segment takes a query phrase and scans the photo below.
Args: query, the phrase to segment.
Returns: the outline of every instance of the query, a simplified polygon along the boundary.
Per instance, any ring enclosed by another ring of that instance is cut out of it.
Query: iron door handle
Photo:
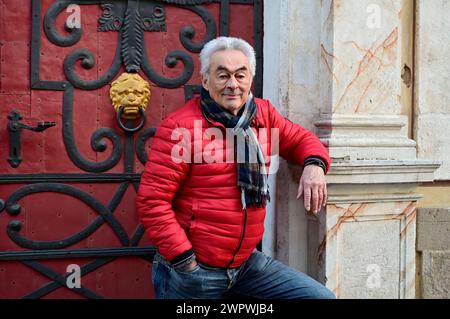
[[[36,132],[42,132],[51,127],[56,126],[55,122],[46,121],[38,122],[37,126],[34,127],[21,123],[22,118],[21,114],[17,111],[13,109],[8,116],[8,125],[10,150],[10,154],[8,160],[11,167],[16,168],[19,166],[22,160],[21,153],[21,130],[24,129],[30,130]]]

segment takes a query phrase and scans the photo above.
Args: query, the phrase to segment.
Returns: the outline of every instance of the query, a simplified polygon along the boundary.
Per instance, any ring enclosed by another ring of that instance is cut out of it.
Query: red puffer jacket
[[[212,143],[211,139],[194,137],[194,121],[201,123],[202,133],[208,128],[217,127],[225,134],[225,127],[219,123],[209,123],[202,115],[199,98],[194,98],[171,114],[160,124],[154,137],[146,166],[142,176],[136,202],[138,214],[151,240],[158,248],[160,254],[170,261],[191,249],[195,252],[197,261],[215,267],[239,267],[250,255],[262,238],[266,208],[248,207],[246,212],[242,207],[241,196],[237,186],[237,170],[236,163],[224,161],[220,163],[207,161],[198,162],[199,150],[211,154],[211,145],[205,150],[205,146]],[[308,156],[318,156],[325,160],[328,169],[330,162],[328,152],[315,135],[280,115],[268,100],[255,99],[257,106],[257,116],[253,124],[262,148],[270,152],[271,139],[270,128],[279,128],[279,152],[282,157],[300,166]],[[183,150],[187,153],[174,152],[188,157],[190,146],[192,163],[172,160],[172,151],[180,142],[181,138],[176,133],[173,141],[172,134],[178,128],[186,128],[184,136],[190,144]],[[217,138],[214,142],[216,153],[221,146],[225,158],[227,142],[220,143]],[[267,128],[268,134],[259,134],[259,128]]]

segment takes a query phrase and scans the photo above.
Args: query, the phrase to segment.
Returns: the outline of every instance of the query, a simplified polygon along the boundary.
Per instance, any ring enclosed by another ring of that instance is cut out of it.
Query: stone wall
[[[417,228],[418,273],[420,289],[418,289],[418,297],[427,298],[440,298],[450,299],[450,208],[445,209],[429,208],[418,209]]]

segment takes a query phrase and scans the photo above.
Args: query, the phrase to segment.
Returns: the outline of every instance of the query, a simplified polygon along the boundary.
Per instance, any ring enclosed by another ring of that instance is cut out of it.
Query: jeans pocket
[[[203,290],[204,274],[201,267],[198,265],[191,270],[177,270],[173,269],[172,273],[173,275],[171,279],[171,285],[176,285],[179,291],[184,291],[186,295],[192,294],[196,295]]]
[[[168,270],[166,266],[161,263],[157,261],[154,261],[152,265],[152,283],[154,288],[155,294],[155,298],[160,299],[164,299],[166,294],[166,287],[168,278]]]
[[[185,270],[183,266],[183,268],[176,268],[174,267],[175,272],[179,274],[189,275],[192,274],[196,273],[197,271],[201,269],[200,265],[198,263],[194,268],[189,270]]]

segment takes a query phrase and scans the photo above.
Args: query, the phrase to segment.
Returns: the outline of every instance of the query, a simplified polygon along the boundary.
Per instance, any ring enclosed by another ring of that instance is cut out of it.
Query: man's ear
[[[209,91],[208,81],[207,77],[203,76],[202,75],[201,82],[202,80],[202,85],[205,90]]]

